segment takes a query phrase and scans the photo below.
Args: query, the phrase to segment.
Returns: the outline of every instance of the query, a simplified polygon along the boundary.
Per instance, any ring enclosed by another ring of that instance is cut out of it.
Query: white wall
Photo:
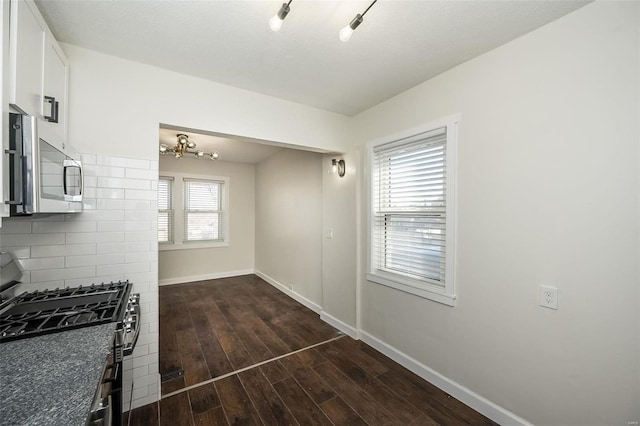
[[[352,152],[341,155],[323,155],[322,172],[323,179],[322,186],[323,237],[322,250],[322,310],[323,318],[337,326],[342,330],[352,335],[357,328],[356,313],[357,249],[356,245],[357,239],[356,213],[357,205],[356,189],[358,157],[356,153]],[[331,162],[333,158],[345,160],[346,172],[344,178],[328,172],[331,168]],[[333,318],[343,323],[333,323]],[[332,230],[332,238],[327,237]]]
[[[320,305],[322,301],[322,155],[315,153],[288,149],[275,154],[256,166],[256,238],[255,269],[261,276],[265,276],[291,290],[314,304]]]
[[[460,112],[456,288],[457,306],[452,308],[369,282],[362,282],[363,330],[486,399],[537,425],[623,425],[640,419],[639,195],[639,2],[596,2],[495,50],[466,63],[366,111],[355,118],[361,143]],[[538,307],[540,283],[555,286],[559,292],[559,309],[555,311]],[[359,240],[362,259],[366,251],[365,226],[361,226]]]
[[[124,155],[135,158],[157,159],[158,124],[162,123],[184,127],[330,151],[342,149],[347,143],[348,117],[320,110],[272,97],[122,59],[66,44],[61,44],[71,65],[70,88],[70,142],[81,152],[94,152],[109,155]]]
[[[160,176],[164,173],[187,173],[204,176],[223,176],[229,178],[229,204],[227,212],[229,219],[229,246],[196,249],[162,250],[159,254],[159,283],[181,283],[249,273],[253,273],[254,267],[255,237],[255,166],[251,164],[228,162],[218,160],[214,162],[206,159],[195,159],[185,158],[178,160],[168,156],[160,156]]]
[[[157,268],[157,188],[158,162],[105,156],[83,155],[85,182],[84,212],[80,214],[58,214],[27,217],[5,218],[0,233],[0,249],[14,252],[21,260],[25,273],[16,292],[51,289],[128,279],[133,285],[133,293],[140,293],[141,321],[140,333],[133,355],[124,359],[124,409],[128,410],[131,397],[131,383],[134,377],[133,406],[145,405],[158,399],[158,317]]]

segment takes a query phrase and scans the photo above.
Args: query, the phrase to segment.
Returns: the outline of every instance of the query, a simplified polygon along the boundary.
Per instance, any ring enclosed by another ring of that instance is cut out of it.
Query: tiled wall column
[[[4,219],[0,231],[0,249],[14,252],[20,259],[26,271],[19,291],[82,285],[128,279],[133,285],[133,292],[141,294],[141,331],[134,353],[124,361],[124,409],[135,408],[157,400],[159,383],[158,366],[158,334],[157,197],[158,162],[154,161],[90,155],[82,155],[85,177],[84,212],[79,214],[60,214]]]

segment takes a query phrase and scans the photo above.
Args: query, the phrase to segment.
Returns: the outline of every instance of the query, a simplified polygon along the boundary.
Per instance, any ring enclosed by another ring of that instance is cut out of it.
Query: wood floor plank
[[[129,426],[154,426],[158,425],[158,402],[150,404],[135,409],[130,412],[125,413],[124,417],[128,423],[125,423]]]
[[[183,376],[174,379],[166,381],[161,383],[161,390],[162,394],[167,394],[186,387]]]
[[[260,417],[265,425],[297,425],[298,423],[293,417],[283,402],[265,376],[261,373],[260,369],[252,369],[238,374],[239,380],[243,383],[245,390],[251,399]]]
[[[215,382],[215,386],[221,401],[227,420],[230,425],[261,425],[262,423],[237,375],[234,375]]]
[[[368,423],[374,425],[399,425],[403,423],[395,418],[378,404],[378,402],[343,374],[332,363],[328,362],[314,368],[314,369],[334,390],[354,411]]]
[[[277,393],[284,402],[298,422],[302,425],[333,425],[327,417],[311,399],[306,394],[293,378],[289,378],[273,385]]]
[[[181,393],[171,397],[162,399],[160,402],[160,426],[194,426],[191,410],[187,393]]]
[[[331,363],[375,400],[379,405],[396,418],[400,420],[404,423],[411,423],[415,418],[415,408],[408,401],[397,394],[389,387],[375,377],[371,375],[363,368],[351,360],[358,351],[337,351],[332,349],[330,345],[323,345],[317,349],[328,358]],[[426,417],[424,422],[428,423],[432,420]]]
[[[400,365],[367,345],[363,345],[361,350],[375,358],[389,367],[390,371],[380,376],[381,380],[396,389],[396,392],[409,392],[409,396],[406,397],[410,402],[412,398],[429,402],[439,412],[443,411],[440,407],[444,407],[444,415],[452,414],[461,421],[465,421],[474,424],[487,424],[496,425],[492,421],[449,395],[445,392]],[[434,413],[429,415],[437,420]],[[407,387],[405,382],[413,386],[414,387]]]
[[[199,414],[195,414],[194,416],[195,426],[229,426],[222,407],[218,407]]]
[[[280,360],[281,364],[290,372],[301,387],[311,398],[318,405],[336,396],[332,388],[309,366],[304,363],[299,353],[287,357]]]
[[[271,384],[276,383],[289,377],[292,375],[284,368],[280,362],[276,360],[265,364],[259,367],[262,372]]]
[[[233,367],[227,357],[223,349],[217,340],[212,339],[210,340],[201,342],[202,352],[212,378],[218,377],[229,372],[233,371]]]
[[[336,397],[321,404],[320,405],[321,410],[327,415],[334,425],[364,426],[368,424],[356,413],[339,397]]]
[[[184,370],[184,381],[186,386],[194,385],[210,379],[211,376],[206,362],[198,344],[198,348],[197,352],[188,352],[181,355]]]
[[[214,383],[210,383],[195,388],[188,391],[189,398],[191,406],[191,411],[195,414],[200,414],[210,410],[222,406],[216,389]]]

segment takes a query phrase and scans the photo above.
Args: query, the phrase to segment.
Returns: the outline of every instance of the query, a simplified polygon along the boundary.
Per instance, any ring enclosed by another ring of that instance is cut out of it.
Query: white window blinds
[[[160,176],[158,183],[158,239],[159,243],[173,243],[173,222],[174,220],[172,200],[172,190],[173,178]]]
[[[444,288],[446,264],[446,183],[447,128],[444,127],[409,138],[373,147],[373,213],[372,236],[373,240],[372,267],[378,270],[400,275]]]
[[[224,241],[223,228],[223,216],[222,193],[224,190],[224,182],[220,181],[209,181],[190,179],[184,179],[185,226],[184,241]]]

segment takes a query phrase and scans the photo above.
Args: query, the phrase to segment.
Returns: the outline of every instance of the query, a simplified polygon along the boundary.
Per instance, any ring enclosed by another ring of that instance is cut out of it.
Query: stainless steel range
[[[120,424],[122,408],[122,364],[123,356],[132,354],[139,332],[140,317],[139,294],[131,294],[132,284],[126,281],[69,288],[22,293],[0,304],[0,343],[95,325],[115,323],[113,350],[106,362],[102,379],[98,387],[90,415],[87,421],[87,425]]]

